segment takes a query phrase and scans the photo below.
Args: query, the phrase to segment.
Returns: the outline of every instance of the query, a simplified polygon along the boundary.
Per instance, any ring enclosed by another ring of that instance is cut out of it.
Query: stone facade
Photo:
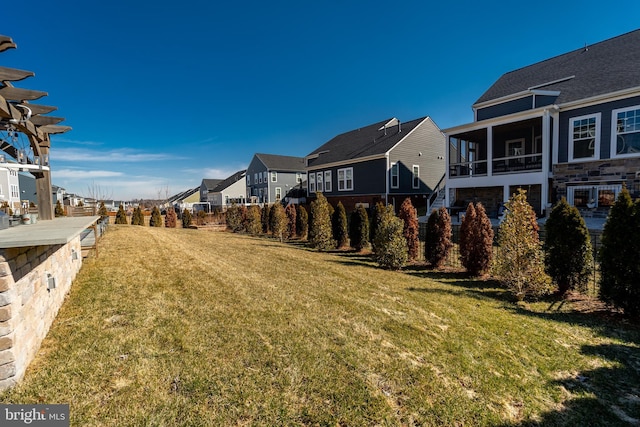
[[[578,185],[611,185],[624,183],[629,191],[633,199],[640,198],[640,158],[634,158],[601,160],[594,162],[564,163],[553,166],[553,200],[558,200],[562,197],[567,197],[567,184]]]
[[[0,249],[0,389],[11,387],[22,378],[29,364],[34,358],[39,348],[71,287],[72,282],[82,265],[81,246],[79,235],[66,244],[24,247]]]

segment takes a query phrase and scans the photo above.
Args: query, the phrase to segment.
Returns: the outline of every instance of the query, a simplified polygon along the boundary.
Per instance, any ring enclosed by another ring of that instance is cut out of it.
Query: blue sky
[[[503,73],[637,29],[640,2],[623,0],[614,3],[582,1],[542,1],[518,4],[511,1],[470,1],[446,2],[412,1],[254,1],[244,2],[112,0],[108,2],[35,0],[23,5],[16,4],[14,16],[3,18],[0,34],[12,37],[19,47],[0,54],[0,65],[33,71],[37,75],[14,85],[48,92],[49,96],[35,102],[59,107],[52,115],[63,117],[73,131],[52,137],[51,162],[53,183],[75,193],[88,195],[91,188],[116,199],[164,197],[199,185],[203,178],[223,178],[247,166],[255,152],[304,156],[335,135],[391,117],[406,121],[429,115],[441,129],[472,121],[471,105]]]

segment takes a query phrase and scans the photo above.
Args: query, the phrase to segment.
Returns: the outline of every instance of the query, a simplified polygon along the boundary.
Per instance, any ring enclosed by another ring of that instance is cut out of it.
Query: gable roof
[[[186,190],[180,193],[178,193],[168,198],[168,202],[172,203],[178,201],[183,200],[196,193],[200,191],[200,187],[196,187],[196,188]]]
[[[212,191],[215,192],[220,192],[224,190],[236,182],[244,178],[246,171],[246,169],[237,172],[225,179],[220,182]]]
[[[287,156],[268,154],[260,153],[256,153],[255,156],[270,170],[293,172],[305,171],[305,165],[304,158],[300,157]]]
[[[204,179],[203,178],[202,183],[208,191],[213,191],[213,190],[219,183],[223,181],[222,179]]]
[[[340,161],[351,160],[378,155],[382,155],[386,153],[407,136],[410,132],[428,117],[422,117],[402,124],[397,118],[388,119],[357,129],[340,134],[330,140],[309,154],[307,158],[314,159],[309,162],[310,166],[322,165]]]
[[[504,74],[477,100],[474,106],[508,96],[535,90],[550,91],[560,91],[555,103],[560,104],[632,88],[640,86],[640,29],[631,32],[522,68]]]

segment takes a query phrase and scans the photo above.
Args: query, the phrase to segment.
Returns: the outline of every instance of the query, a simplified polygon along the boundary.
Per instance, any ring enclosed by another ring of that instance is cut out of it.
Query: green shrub
[[[55,207],[54,212],[55,217],[58,217],[65,216],[65,212],[61,203],[59,199],[56,203]],[[126,220],[126,215],[125,218],[125,224],[127,223]]]
[[[132,213],[131,225],[145,226],[144,220],[144,218],[142,210],[140,206],[134,208],[133,215]]]
[[[101,201],[99,205],[99,210],[98,208],[97,214],[100,215],[101,219],[104,219],[108,217],[109,215],[106,207],[104,201]]]
[[[297,210],[296,221],[296,228],[301,240],[306,240],[308,236],[308,230],[309,226],[308,221],[308,213],[304,206],[299,205]]]
[[[176,228],[177,226],[177,215],[173,207],[169,208],[168,207],[165,217],[165,227],[170,228]]]
[[[433,268],[440,268],[445,264],[449,253],[453,245],[452,240],[451,220],[446,208],[443,207],[437,210],[433,210],[428,219],[426,230],[425,243],[425,259],[430,263]]]
[[[393,211],[393,206],[388,206],[381,212],[379,212],[377,229],[375,233],[375,242],[374,246],[376,250],[374,254],[374,258],[379,265],[384,268],[396,270],[402,268],[406,262],[408,257],[407,252],[407,242],[403,235],[404,222],[396,216]]]
[[[287,219],[287,223],[286,238],[291,239],[295,237],[297,233],[296,231],[297,213],[296,207],[293,203],[286,206],[285,212]]]
[[[412,203],[411,198],[406,198],[401,205],[398,216],[404,223],[403,230],[403,235],[407,244],[407,250],[408,260],[412,261],[418,258],[419,250],[419,226],[417,212]]]
[[[349,233],[351,246],[357,251],[361,251],[369,245],[369,238],[370,234],[369,229],[369,218],[366,209],[361,205],[352,212],[351,217]]]
[[[225,216],[226,222],[227,227],[232,231],[236,233],[244,230],[244,226],[243,224],[245,219],[244,216],[242,206],[233,203],[230,207],[227,208]]]
[[[188,209],[184,209],[182,213],[182,217],[181,219],[183,228],[188,228],[191,226],[192,220],[192,215],[190,211]]]
[[[336,242],[336,246],[339,248],[348,246],[348,223],[345,209],[342,203],[339,201],[332,216],[332,220],[333,238]]]
[[[600,280],[600,298],[604,301],[624,310],[625,314],[636,316],[640,316],[640,265],[638,261],[640,254],[640,201],[633,202],[627,189],[623,188],[611,210],[604,227],[599,255],[601,275]]]
[[[372,245],[372,249],[375,253],[376,248],[375,247],[375,234],[380,221],[382,215],[386,209],[385,205],[381,202],[377,202],[373,208],[371,212],[369,231],[370,232],[369,241]]]
[[[269,222],[271,232],[274,237],[278,238],[281,242],[284,241],[285,234],[287,229],[287,219],[284,208],[280,202],[272,204],[270,211]]]
[[[254,236],[260,235],[262,231],[261,214],[261,208],[257,205],[251,205],[247,210],[244,227],[246,231],[250,234]]]
[[[161,213],[158,207],[154,206],[152,210],[150,221],[150,226],[153,227],[162,227],[163,223],[163,221]]]
[[[593,272],[593,255],[591,241],[588,229],[578,209],[568,204],[564,197],[560,202],[553,208],[545,224],[545,241],[543,247],[545,251],[545,261],[546,271],[558,287],[558,294],[564,295],[571,290],[577,290],[584,291]]]
[[[316,199],[311,204],[311,220],[309,236],[309,242],[310,246],[319,250],[324,251],[335,248],[335,244],[333,237],[331,222],[331,216],[328,202],[321,192],[316,192]]]
[[[519,189],[505,205],[506,212],[498,233],[498,252],[493,272],[499,279],[514,295],[519,300],[523,300],[527,295],[538,296],[549,293],[551,289],[551,280],[544,270],[544,257],[539,239],[537,219],[536,215],[526,198],[526,190]]]
[[[459,245],[460,259],[462,264],[471,275],[480,276],[486,273],[490,270],[493,256],[493,248],[494,232],[490,221],[482,204],[478,202],[474,207],[473,203],[469,203],[465,216],[462,221],[459,232]]]
[[[116,214],[115,223],[116,224],[128,224],[126,212],[125,211],[123,205],[119,205],[119,208]]]
[[[270,209],[269,205],[265,203],[262,207],[261,212],[261,216],[262,232],[265,234],[269,233],[269,217]]]

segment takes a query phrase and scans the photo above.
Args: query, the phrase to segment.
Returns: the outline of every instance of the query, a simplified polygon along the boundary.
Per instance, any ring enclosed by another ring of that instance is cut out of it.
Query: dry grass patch
[[[100,258],[86,260],[69,296],[22,385],[0,396],[3,402],[71,403],[72,425],[517,425],[524,423],[587,424],[597,417],[604,425],[620,423],[622,413],[630,419],[639,418],[638,389],[639,333],[632,327],[567,311],[547,311],[542,302],[525,308],[512,305],[505,293],[488,282],[474,282],[454,273],[432,273],[417,269],[402,273],[379,270],[366,256],[348,253],[323,254],[269,240],[231,234],[192,230],[114,226],[103,239]]]

